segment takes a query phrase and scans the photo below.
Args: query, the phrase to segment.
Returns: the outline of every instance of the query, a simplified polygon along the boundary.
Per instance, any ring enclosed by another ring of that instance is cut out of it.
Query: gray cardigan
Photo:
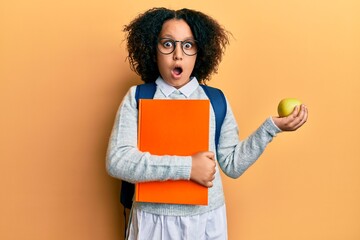
[[[189,180],[190,178],[192,160],[190,156],[158,156],[152,155],[146,152],[140,152],[137,147],[137,130],[138,114],[135,97],[135,86],[132,86],[124,98],[119,108],[110,140],[108,149],[106,166],[109,175],[132,183],[159,180],[177,180],[182,179]],[[209,189],[209,204],[206,206],[169,204],[145,203],[135,202],[134,207],[155,214],[179,216],[187,216],[205,213],[224,205],[224,194],[219,170],[219,166],[225,174],[232,178],[237,178],[259,158],[267,145],[281,130],[274,124],[270,116],[256,131],[243,141],[239,141],[238,127],[229,103],[228,104],[226,116],[222,125],[217,154],[217,164],[215,178],[213,182],[213,187]],[[159,85],[153,98],[163,99],[176,98],[201,99],[207,99],[208,97],[200,86],[192,80],[192,84],[190,95],[187,88],[187,96],[183,95],[180,91],[176,91],[167,96],[166,91],[162,91],[163,83]],[[215,118],[213,110],[211,110],[210,117],[210,136],[209,141],[210,151],[216,152],[215,143]]]

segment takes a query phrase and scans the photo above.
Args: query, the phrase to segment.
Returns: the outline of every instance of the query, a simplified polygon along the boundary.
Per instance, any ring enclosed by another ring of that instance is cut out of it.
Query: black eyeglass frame
[[[168,55],[174,52],[176,48],[177,44],[175,43],[179,42],[181,44],[181,48],[184,54],[188,56],[193,56],[197,54],[198,52],[197,41],[193,39],[187,39],[183,41],[171,39],[172,38],[159,38],[157,42],[157,48],[160,52],[161,53],[165,55]],[[159,48],[159,44],[160,44],[162,40],[167,40],[173,43],[174,45],[174,46],[171,52],[167,53],[162,52]],[[196,45],[196,52],[193,54],[187,54],[184,50],[183,46],[185,46],[183,45],[190,42],[190,41]]]

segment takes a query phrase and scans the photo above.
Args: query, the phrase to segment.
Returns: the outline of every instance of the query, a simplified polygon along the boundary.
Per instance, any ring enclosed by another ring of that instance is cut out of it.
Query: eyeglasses
[[[182,44],[181,45],[182,50],[186,55],[191,56],[197,54],[198,49],[196,40],[190,39],[182,41],[179,41],[168,38],[162,38],[158,40],[157,49],[163,54],[167,55],[173,53],[176,47],[176,43],[178,42]]]

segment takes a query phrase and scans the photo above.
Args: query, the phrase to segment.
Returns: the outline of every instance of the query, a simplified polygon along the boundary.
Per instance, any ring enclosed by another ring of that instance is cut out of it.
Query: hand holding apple
[[[300,127],[307,121],[308,113],[307,107],[298,100],[293,98],[287,98],[289,99],[284,99],[279,103],[278,107],[278,111],[279,117],[273,117],[273,120],[277,127],[278,127],[283,131],[294,131],[298,129]]]

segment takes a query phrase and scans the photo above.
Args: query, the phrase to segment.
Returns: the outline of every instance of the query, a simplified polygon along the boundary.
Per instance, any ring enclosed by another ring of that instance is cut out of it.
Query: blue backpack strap
[[[135,98],[137,103],[137,108],[138,110],[138,105],[139,99],[153,99],[154,95],[156,91],[156,88],[157,86],[155,82],[150,82],[152,83],[148,83],[137,85],[135,94]]]
[[[227,105],[225,97],[222,91],[219,89],[211,87],[202,84],[199,86],[201,86],[208,97],[210,101],[215,114],[216,129],[215,134],[215,143],[216,149],[217,149],[219,141],[221,129],[224,120],[226,115],[227,109]]]

